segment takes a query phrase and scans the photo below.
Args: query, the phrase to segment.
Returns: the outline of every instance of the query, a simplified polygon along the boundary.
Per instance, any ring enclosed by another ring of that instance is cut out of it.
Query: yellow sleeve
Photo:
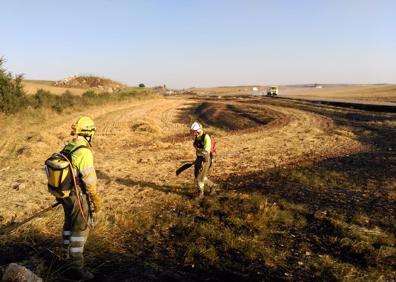
[[[96,185],[97,187],[97,180],[96,171],[94,165],[93,155],[90,149],[86,148],[81,148],[74,153],[73,163],[77,169],[81,178],[81,180],[87,191],[91,195],[95,195],[97,192]]]
[[[204,143],[203,141],[204,148],[206,151],[210,153],[211,151],[211,139],[209,135],[210,134],[205,134]]]

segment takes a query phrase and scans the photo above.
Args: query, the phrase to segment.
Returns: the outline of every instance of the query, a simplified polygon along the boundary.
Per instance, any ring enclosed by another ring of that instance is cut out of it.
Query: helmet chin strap
[[[82,136],[84,139],[88,141],[89,144],[90,142],[90,145],[93,139],[93,135],[89,135],[91,136]]]

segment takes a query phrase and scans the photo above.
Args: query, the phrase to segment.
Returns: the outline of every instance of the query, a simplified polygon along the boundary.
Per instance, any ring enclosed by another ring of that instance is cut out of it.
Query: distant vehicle
[[[277,96],[278,94],[278,87],[276,86],[272,86],[268,88],[267,91],[267,96]]]

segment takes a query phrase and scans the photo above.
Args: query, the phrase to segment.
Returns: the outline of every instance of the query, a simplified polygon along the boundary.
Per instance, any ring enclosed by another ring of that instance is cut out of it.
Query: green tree
[[[141,83],[139,85],[140,88],[145,88],[145,84]]]
[[[2,112],[9,113],[16,112],[24,107],[26,102],[26,97],[23,88],[22,84],[23,76],[19,75],[13,77],[11,73],[7,72],[3,65],[5,61],[1,56],[0,61],[0,111]]]

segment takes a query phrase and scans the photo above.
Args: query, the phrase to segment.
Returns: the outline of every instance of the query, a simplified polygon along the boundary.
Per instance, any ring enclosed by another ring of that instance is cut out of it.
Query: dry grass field
[[[85,91],[86,93],[87,89],[79,88],[70,88],[55,86],[53,81],[28,80],[24,80],[26,81],[23,81],[23,85],[25,92],[29,95],[35,94],[39,89],[45,90],[50,92],[54,94],[60,95],[68,91],[72,94],[75,95],[82,95]]]
[[[316,88],[311,85],[310,86],[298,85],[295,86],[279,85],[279,95],[280,97],[284,96],[297,98],[316,99],[333,99],[353,101],[385,102],[396,103],[396,85],[390,84],[385,84],[381,85],[322,85],[322,88]],[[192,88],[191,91],[200,95],[207,96],[205,95],[219,96],[250,95],[252,94],[265,93],[268,86],[236,86],[234,87],[223,87],[201,88]],[[257,93],[252,90],[253,87],[257,87]]]
[[[100,193],[104,200],[104,209],[96,217],[96,228],[91,232],[85,251],[86,263],[96,275],[95,281],[392,281],[396,276],[396,145],[396,114],[360,111],[272,98],[190,98],[181,96],[117,103],[58,114],[49,111],[27,112],[0,117],[0,230],[24,219],[55,202],[47,192],[43,163],[51,153],[61,149],[69,139],[70,125],[81,114],[90,115],[95,121],[98,129],[93,144]],[[12,262],[19,262],[32,269],[47,281],[62,281],[61,239],[62,211],[58,208],[8,234],[0,234],[0,267]],[[218,154],[212,174],[212,179],[222,185],[216,195],[197,201],[192,168],[176,178],[175,171],[184,161],[195,159],[188,126],[197,119],[204,123],[208,132],[216,137]]]
[[[318,98],[351,100],[379,102],[387,102],[396,103],[396,85],[357,85],[339,86],[336,85],[332,86],[324,86],[323,88],[305,87],[284,87],[281,91],[282,95],[304,98]]]

